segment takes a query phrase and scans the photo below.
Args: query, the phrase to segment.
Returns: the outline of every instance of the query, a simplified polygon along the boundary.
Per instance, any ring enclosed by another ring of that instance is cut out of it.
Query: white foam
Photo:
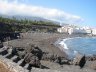
[[[66,43],[64,42],[71,39],[75,39],[73,38],[65,38],[67,39],[63,39],[61,40],[59,39],[58,43],[63,49],[59,48],[62,50],[65,49],[68,50],[70,48],[68,48]],[[77,38],[81,38],[79,37],[74,37]]]
[[[68,48],[65,42],[67,40],[64,40],[59,43],[64,49],[68,49]]]
[[[75,51],[71,52],[68,47],[66,43],[64,43],[68,40],[73,39],[75,38],[65,38],[67,39],[60,40],[58,44],[61,46],[59,47],[61,51],[67,52],[66,53],[67,55],[71,55],[69,54],[73,55],[72,54],[75,55],[79,52]],[[81,38],[79,37],[74,37],[77,38]]]
[[[66,43],[67,40],[72,40],[80,38],[82,38],[84,37],[75,37],[73,38],[60,39],[58,40],[57,45],[60,50],[64,52],[68,55],[68,58],[74,58],[78,53],[81,54],[79,52],[70,48],[69,49]],[[93,50],[95,53],[96,49]],[[88,38],[89,37],[85,37],[84,38]],[[91,54],[90,53],[90,55],[91,55]]]
[[[68,50],[70,48],[68,48],[66,43],[64,42],[71,39],[75,39],[73,38],[67,38],[65,39],[64,39],[60,41],[59,42],[60,46],[63,47],[63,48]]]
[[[69,49],[66,44],[65,41],[72,39],[78,38],[82,38],[80,37],[77,37],[73,38],[67,38],[60,41],[59,44],[65,49]]]

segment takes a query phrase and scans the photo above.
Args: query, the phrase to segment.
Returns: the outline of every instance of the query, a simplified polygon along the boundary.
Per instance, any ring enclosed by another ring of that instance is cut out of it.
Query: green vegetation
[[[14,24],[27,25],[47,25],[60,26],[58,25],[57,25],[50,21],[38,21],[34,20],[36,21],[29,20],[25,18],[26,19],[21,19],[19,20],[14,17],[11,19],[12,18],[8,18],[0,17],[0,22],[6,23],[9,24],[13,24],[14,22]]]
[[[8,18],[0,17],[0,32],[4,31],[7,32],[5,31],[12,32],[18,31],[21,32],[25,32],[30,30],[33,31],[41,31],[45,32],[49,31],[56,30],[56,28],[60,27],[60,26],[50,21],[38,21],[34,20],[36,21],[29,20],[25,18],[26,19],[21,19],[19,20],[14,17],[12,18]]]

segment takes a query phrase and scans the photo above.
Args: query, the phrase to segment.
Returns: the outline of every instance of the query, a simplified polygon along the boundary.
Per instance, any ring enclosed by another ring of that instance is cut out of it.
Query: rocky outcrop
[[[21,65],[28,63],[31,67],[34,66],[32,67],[36,67],[40,68],[41,66],[40,60],[42,59],[42,53],[43,55],[42,50],[40,50],[37,46],[33,45],[29,45],[31,46],[28,48],[16,47],[18,48],[13,47],[15,48],[12,48],[12,50],[11,54],[13,55],[17,55],[19,58],[20,59],[24,59],[22,64]]]
[[[80,68],[83,68],[86,62],[85,54],[81,59],[79,63]]]
[[[4,57],[0,56],[0,62],[4,64],[6,68],[9,69],[6,71],[5,72],[29,72],[29,70],[25,69],[23,67],[19,66],[19,65],[6,58],[4,58]],[[9,71],[8,70],[9,70]],[[1,72],[1,71],[0,72]]]
[[[92,55],[94,56],[88,56],[85,58],[89,61],[95,61],[96,59],[96,55]]]
[[[85,54],[84,56],[80,54],[77,54],[73,61],[74,66],[75,65],[79,65],[81,69],[82,67],[83,69],[84,64],[85,66],[86,60]]]
[[[75,65],[79,65],[79,63],[81,59],[83,56],[82,55],[78,53],[75,57],[73,61],[74,66]]]
[[[0,48],[4,47],[3,46],[3,44],[0,40]]]

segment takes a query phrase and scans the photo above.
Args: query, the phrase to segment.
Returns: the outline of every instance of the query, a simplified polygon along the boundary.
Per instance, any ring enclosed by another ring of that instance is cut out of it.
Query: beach
[[[5,41],[4,45],[7,45],[15,47],[24,47],[26,48],[30,45],[28,44],[33,44],[39,47],[42,51],[47,53],[49,54],[48,56],[52,55],[57,56],[59,56],[63,58],[63,60],[67,60],[68,61],[66,53],[58,48],[55,43],[59,40],[66,38],[79,37],[85,37],[88,35],[78,35],[80,34],[76,35],[70,35],[66,34],[62,33],[64,34],[56,33],[43,33],[35,32],[32,32],[28,33],[21,33],[22,37],[21,39],[12,40],[6,43]],[[81,72],[95,72],[94,70],[88,67],[89,63],[88,65],[89,61],[86,62],[88,62],[84,68],[82,69],[79,68],[81,67],[69,64],[66,62],[65,63],[61,65],[55,62],[53,62],[49,60],[41,60],[41,64],[47,68],[49,68],[45,70],[44,68],[44,70],[42,69],[36,69],[36,71],[35,70],[33,67],[34,71],[35,72],[40,71],[39,70],[41,71],[39,72],[47,72],[49,70],[51,72],[78,72],[76,71]]]

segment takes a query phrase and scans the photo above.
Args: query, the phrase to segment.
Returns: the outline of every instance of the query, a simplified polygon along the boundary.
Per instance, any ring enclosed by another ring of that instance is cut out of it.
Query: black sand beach
[[[89,63],[91,62],[87,61],[83,69],[80,69],[80,67],[78,65],[76,66],[72,64],[71,64],[69,60],[67,60],[67,55],[57,47],[53,44],[59,39],[63,38],[78,37],[86,37],[86,35],[73,35],[69,36],[68,34],[51,33],[40,33],[34,32],[36,33],[30,32],[32,33],[24,33],[20,34],[22,35],[22,38],[20,39],[9,41],[8,44],[9,46],[18,47],[24,47],[26,48],[30,45],[28,44],[33,44],[37,46],[44,52],[45,52],[49,54],[48,56],[52,55],[64,58],[61,60],[63,61],[64,59],[64,63],[61,64],[61,65],[55,62],[53,62],[49,60],[41,60],[41,64],[47,68],[51,70],[57,70],[57,72],[59,71],[60,72],[96,72],[92,69],[91,68],[90,66],[89,68]],[[6,42],[3,44],[6,45]],[[47,71],[48,70],[44,71],[47,72]]]

